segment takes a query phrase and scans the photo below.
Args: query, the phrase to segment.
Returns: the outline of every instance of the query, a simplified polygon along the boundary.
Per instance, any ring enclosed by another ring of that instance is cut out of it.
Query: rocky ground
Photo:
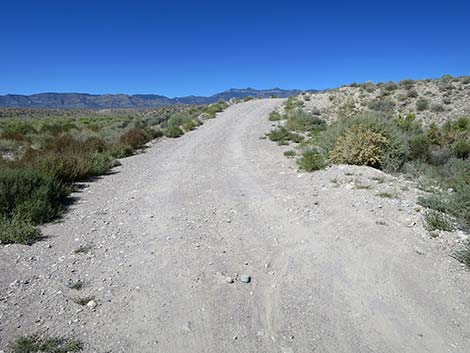
[[[440,79],[424,80],[404,80],[397,83],[386,83],[374,84],[370,82],[362,84],[354,84],[318,93],[304,93],[298,96],[299,101],[303,103],[306,111],[318,111],[325,120],[333,121],[342,116],[349,116],[368,111],[390,111],[394,115],[400,114],[405,115],[410,113],[415,114],[416,118],[427,125],[433,122],[440,124],[448,120],[470,115],[470,76],[466,76],[458,78],[445,77]],[[427,105],[418,106],[419,101],[427,102]],[[369,102],[382,102],[383,104],[370,105]]]
[[[31,246],[12,245],[0,247],[0,350],[8,351],[16,337],[36,332],[77,338],[85,343],[84,352],[333,352],[467,352],[470,341],[470,273],[449,255],[451,242],[457,242],[464,234],[442,234],[437,238],[430,238],[422,223],[422,209],[415,203],[418,192],[412,183],[367,167],[335,166],[313,173],[300,173],[294,161],[284,157],[279,146],[262,137],[271,127],[266,115],[283,101],[272,99],[237,104],[182,138],[158,142],[144,153],[124,160],[115,172],[83,187],[63,219],[43,228],[44,239]]]

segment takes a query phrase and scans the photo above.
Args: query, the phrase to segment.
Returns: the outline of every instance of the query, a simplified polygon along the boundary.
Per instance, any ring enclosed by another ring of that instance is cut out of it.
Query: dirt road
[[[273,99],[252,101],[232,106],[213,120],[181,138],[159,142],[142,154],[124,160],[116,173],[90,184],[81,192],[62,222],[45,226],[43,232],[48,238],[29,247],[16,245],[0,248],[1,284],[0,350],[19,335],[35,332],[78,337],[86,343],[85,352],[160,352],[164,353],[277,352],[281,353],[306,352],[401,352],[468,352],[470,348],[470,275],[431,239],[425,237],[412,200],[380,200],[369,190],[332,186],[332,176],[346,177],[382,174],[368,168],[338,167],[312,174],[300,174],[292,161],[285,158],[277,145],[260,137],[270,130],[266,115],[282,101]],[[77,305],[72,298],[92,296],[98,305],[94,308]],[[85,280],[85,287],[79,291],[68,288],[68,284],[79,279]],[[73,251],[82,245],[91,245],[91,249],[77,254]],[[250,275],[251,282],[243,283],[241,275]]]

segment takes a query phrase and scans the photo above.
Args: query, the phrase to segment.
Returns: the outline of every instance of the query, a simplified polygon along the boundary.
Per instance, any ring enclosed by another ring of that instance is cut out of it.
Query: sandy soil
[[[267,114],[283,101],[274,99],[253,101],[232,106],[213,120],[181,138],[159,142],[142,154],[124,160],[115,173],[85,186],[62,221],[42,227],[45,239],[29,247],[16,245],[0,247],[0,350],[8,351],[10,342],[20,335],[36,332],[77,337],[85,343],[85,352],[241,352],[382,352],[468,352],[470,344],[470,274],[451,258],[442,243],[429,238],[423,229],[413,190],[394,178],[369,168],[337,166],[312,174],[299,173],[293,161],[285,158],[277,145],[261,137],[270,129]],[[97,307],[79,306],[72,298],[93,296]],[[392,190],[398,194],[398,199],[386,199],[375,196],[379,190]],[[85,287],[79,291],[68,288],[70,281],[85,280]],[[88,253],[75,254],[74,250],[83,245],[92,245]],[[242,281],[243,274],[251,277],[249,284]]]

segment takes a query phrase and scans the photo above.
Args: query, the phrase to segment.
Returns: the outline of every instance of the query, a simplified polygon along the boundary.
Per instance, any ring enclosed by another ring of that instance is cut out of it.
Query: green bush
[[[462,248],[459,249],[455,251],[452,255],[454,258],[463,264],[470,268],[470,241],[467,241]]]
[[[393,121],[394,124],[403,132],[411,135],[418,134],[422,134],[423,132],[422,126],[420,122],[416,121],[416,116],[413,114],[406,114],[408,115],[396,117]]]
[[[91,177],[99,174],[96,173],[97,167],[97,163],[102,162],[108,157],[99,158],[99,152],[91,153],[85,151],[77,152],[67,150],[62,153],[51,151],[39,151],[29,150],[21,159],[22,164],[28,168],[38,170],[45,174],[51,175],[64,182],[69,183],[86,180]],[[108,168],[102,172],[111,168],[115,164],[111,162],[107,164]]]
[[[195,129],[196,127],[196,126],[195,122],[191,119],[191,120],[184,121],[182,125],[185,131],[191,131]]]
[[[176,126],[170,126],[164,130],[164,135],[167,137],[172,138],[176,138],[181,136],[184,135],[184,132],[180,127]]]
[[[332,161],[336,163],[345,164],[365,165],[380,168],[387,145],[387,138],[379,132],[376,132],[364,125],[358,124],[348,129],[345,134],[339,137],[336,142],[334,147],[330,152],[329,156]]]
[[[426,135],[422,134],[423,135],[416,135],[411,138],[409,142],[409,158],[414,160],[418,160],[429,161],[431,156],[431,143]]]
[[[410,79],[407,79],[399,81],[398,85],[401,87],[402,87],[407,90],[410,90],[414,85],[414,81]]]
[[[303,152],[301,158],[299,158],[298,163],[300,167],[304,170],[308,172],[312,172],[323,168],[327,165],[325,159],[321,153],[315,150],[311,149],[310,149]]]
[[[39,231],[33,226],[28,222],[24,220],[17,217],[0,217],[0,243],[5,244],[13,243],[26,244],[31,244],[39,235]]]
[[[211,118],[215,118],[217,113],[218,113],[224,110],[224,109],[228,107],[228,103],[222,100],[216,103],[208,105],[202,112],[203,116],[209,119]]]
[[[441,104],[435,103],[431,105],[431,111],[436,112],[444,112],[445,110],[444,106]]]
[[[470,157],[470,143],[467,141],[461,140],[459,140],[454,143],[452,147],[453,153],[457,158],[466,159],[466,158]]]
[[[291,158],[295,156],[296,154],[295,150],[289,150],[284,152],[284,156],[289,157],[287,158]]]
[[[374,92],[377,88],[375,84],[373,82],[369,81],[368,82],[361,84],[360,83],[360,87],[364,89],[365,90],[370,93]]]
[[[277,128],[271,131],[268,135],[269,139],[272,141],[279,141],[288,139],[289,135],[289,131],[284,127],[280,127],[282,128]]]
[[[124,158],[132,155],[134,152],[133,148],[131,146],[119,144],[116,144],[110,148],[110,155],[115,158]]]
[[[300,109],[293,110],[295,111],[290,111],[287,115],[287,119],[286,128],[290,130],[303,131],[324,130],[326,127],[326,122],[320,118],[304,111]]]
[[[399,86],[395,83],[391,81],[387,81],[383,86],[382,89],[389,92],[396,90],[398,87]]]
[[[300,143],[304,140],[303,136],[296,133],[290,131],[286,128],[284,127],[280,127],[282,128],[277,128],[271,131],[268,135],[269,139],[272,141],[276,141],[280,145],[284,145],[288,144],[288,141],[292,141],[296,143]]]
[[[432,210],[446,214],[453,217],[458,228],[466,231],[470,231],[470,164],[468,161],[459,159],[450,159],[445,165],[439,166],[425,165],[425,169],[417,170],[417,172],[409,174],[411,178],[424,178],[429,180],[433,187],[432,189],[433,193],[427,196],[418,198],[420,204]]]
[[[278,112],[274,111],[269,114],[269,120],[272,121],[278,121],[282,119],[281,113],[280,115]]]
[[[287,113],[291,111],[298,110],[296,109],[302,108],[302,104],[297,98],[292,96],[287,99],[285,103],[284,108]]]
[[[429,104],[428,100],[427,100],[423,98],[419,98],[416,103],[416,110],[419,111],[423,111],[428,109],[429,108]]]
[[[427,230],[430,231],[437,230],[452,231],[454,228],[451,221],[443,214],[439,212],[433,211],[432,210],[425,213],[425,225]]]
[[[392,100],[382,99],[375,99],[377,100],[370,101],[368,104],[368,108],[375,111],[384,112],[390,112],[394,110],[395,104]]]
[[[120,137],[120,144],[129,146],[136,150],[141,148],[150,140],[150,136],[143,130],[138,128],[132,128],[124,132]]]
[[[407,92],[407,97],[410,98],[417,98],[418,96],[418,92],[414,89],[409,89]]]
[[[11,217],[20,220],[28,221],[37,224],[48,221],[60,214],[62,210],[62,203],[69,193],[69,189],[56,178],[45,174],[35,170],[19,169],[0,170],[0,217]]]
[[[39,336],[35,335],[29,336],[24,336],[17,339],[13,347],[13,353],[66,353],[77,352],[81,351],[83,347],[82,343],[76,340],[72,339],[68,339],[60,337],[48,338],[43,338]]]
[[[162,130],[158,128],[159,129],[152,128],[148,128],[146,131],[149,136],[153,139],[156,139],[164,136],[164,134]]]

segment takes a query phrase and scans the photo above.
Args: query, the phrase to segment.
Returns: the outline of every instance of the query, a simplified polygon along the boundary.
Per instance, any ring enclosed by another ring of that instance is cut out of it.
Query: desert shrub
[[[438,145],[440,144],[441,136],[441,132],[439,128],[435,122],[433,122],[429,127],[426,132],[427,137],[430,142],[436,145]]]
[[[84,144],[83,149],[89,152],[103,152],[107,150],[109,146],[108,146],[106,142],[101,139],[97,137],[90,137],[85,140],[83,144]]]
[[[64,184],[54,177],[35,170],[21,169],[6,169],[0,171],[0,217],[9,217],[30,222],[37,224],[50,220],[60,214],[62,210],[62,204],[69,192],[68,188]]]
[[[13,353],[64,353],[77,352],[81,351],[83,347],[82,343],[76,340],[63,338],[61,337],[45,338],[36,335],[24,336],[17,339],[13,347]]]
[[[325,129],[326,125],[325,121],[318,117],[308,113],[300,109],[295,110],[287,114],[287,120],[286,127],[290,130],[302,131],[321,130]]]
[[[295,143],[299,143],[303,141],[304,140],[304,136],[300,135],[301,134],[293,133],[292,132],[288,134],[287,139]]]
[[[431,144],[429,140],[425,134],[419,134],[421,135],[416,135],[412,137],[409,141],[409,158],[417,160],[421,160],[426,161],[430,160],[431,154]]]
[[[1,139],[0,137],[0,152],[18,152],[22,145],[22,143],[15,140],[9,140]]]
[[[296,154],[295,150],[289,150],[284,152],[284,156],[289,157],[287,158],[291,158],[295,156]]]
[[[387,81],[383,86],[382,89],[389,92],[396,90],[398,87],[399,86],[395,83],[391,81]]]
[[[169,118],[164,126],[169,127],[180,127],[186,122],[192,120],[193,116],[188,112],[181,112],[183,113],[178,113],[173,115]]]
[[[147,129],[146,130],[147,134],[153,139],[156,139],[164,136],[164,135],[163,131],[159,128],[149,128]]]
[[[286,101],[284,107],[285,111],[288,112],[296,110],[300,108],[302,108],[302,102],[301,102],[295,97],[289,97]]]
[[[133,148],[131,146],[119,144],[116,144],[111,147],[109,151],[110,155],[115,158],[124,158],[132,155],[134,152]]]
[[[417,98],[418,96],[418,92],[414,89],[409,89],[407,92],[407,97],[410,98]]]
[[[448,133],[449,132],[453,130],[463,132],[470,131],[470,118],[468,117],[461,117],[456,120],[452,120],[446,121],[446,122],[442,127],[443,131]]]
[[[447,105],[450,105],[452,102],[451,98],[447,97],[443,98],[442,102]]]
[[[129,146],[136,150],[137,149],[142,148],[150,139],[149,135],[143,130],[139,128],[132,128],[124,132],[120,137],[120,144]]]
[[[278,128],[271,130],[268,136],[271,141],[273,141],[277,142],[283,140],[287,140],[289,136],[289,130],[284,127],[280,127],[282,128]]]
[[[429,101],[423,98],[419,98],[416,103],[416,110],[419,111],[423,111],[428,109],[429,107]]]
[[[419,198],[419,203],[425,207],[438,212],[449,215],[453,218],[457,227],[465,231],[470,231],[470,162],[459,159],[450,159],[445,165],[439,166],[425,165],[425,168],[420,170],[410,176],[423,178],[423,174],[433,185],[432,194],[425,196]]]
[[[164,135],[167,137],[172,138],[176,138],[181,136],[184,135],[184,132],[180,127],[176,126],[170,126],[165,129],[164,130]]]
[[[88,162],[87,160],[88,154],[80,152],[76,153],[68,151],[65,153],[49,151],[38,151],[30,149],[22,156],[21,163],[29,168],[41,171],[43,173],[54,177],[61,181],[70,183],[76,181],[83,180],[88,177]]]
[[[399,81],[398,85],[401,87],[402,87],[407,90],[410,90],[414,85],[414,81],[410,79],[407,79]]]
[[[243,98],[243,102],[246,102],[254,99],[254,98],[250,96],[247,96]]]
[[[329,155],[330,159],[336,163],[347,164],[366,165],[374,167],[380,167],[386,147],[387,141],[386,137],[379,132],[375,132],[366,126],[362,125],[357,125],[350,128],[344,135],[339,137]]]
[[[460,262],[470,268],[470,241],[467,240],[463,246],[452,254],[452,258],[453,257]]]
[[[318,151],[314,149],[310,149],[303,151],[301,156],[298,160],[299,166],[304,170],[308,172],[312,172],[324,168],[326,165],[326,161],[322,154]]]
[[[31,140],[24,134],[20,132],[17,132],[7,131],[0,134],[0,139],[16,141],[17,142],[27,142]]]
[[[443,214],[442,213],[431,210],[426,212],[425,217],[425,226],[428,231],[438,230],[451,231],[454,229],[454,228],[451,221]]]
[[[373,82],[369,81],[362,84],[360,84],[361,88],[362,88],[368,92],[371,93],[375,91],[376,90],[376,86]]]
[[[464,159],[469,157],[470,155],[470,144],[468,141],[462,140],[458,140],[453,144],[452,149],[453,154],[458,158],[460,158]]]
[[[314,140],[324,151],[338,163],[346,163],[371,165],[389,171],[397,171],[402,165],[406,157],[406,141],[403,135],[392,121],[382,114],[376,113],[368,113],[348,119],[341,119],[331,125]],[[356,131],[360,134],[356,137],[353,135]],[[378,155],[372,156],[372,151]],[[360,148],[366,148],[361,152]],[[347,150],[352,147],[354,150]]]
[[[432,165],[437,166],[442,166],[446,164],[450,159],[452,157],[452,153],[451,152],[448,148],[444,147],[443,148],[439,147],[433,147],[430,152],[430,157],[428,162]]]
[[[27,221],[24,220],[17,217],[10,217],[0,216],[0,243],[5,244],[15,243],[24,244],[31,244],[39,236],[39,232],[37,228],[36,228]]]
[[[196,127],[196,126],[195,122],[191,119],[183,122],[182,125],[185,131],[191,131],[195,129]]]
[[[289,131],[286,127],[282,127],[280,128],[272,129],[268,136],[271,141],[276,141],[280,145],[284,145],[288,144],[288,141],[292,141],[296,143],[300,143],[304,140],[303,136],[296,133]]]
[[[404,116],[399,116],[394,119],[393,122],[402,132],[409,134],[416,134],[421,133],[423,132],[421,123],[420,122],[416,120],[416,116],[413,114],[408,114]]]
[[[389,112],[393,110],[395,106],[395,104],[392,100],[382,99],[375,99],[377,100],[373,100],[368,103],[368,108],[375,111],[384,112]]]
[[[312,107],[311,113],[312,115],[316,115],[317,116],[321,115],[321,112],[319,108],[315,107],[313,109]]]
[[[282,120],[282,116],[276,111],[274,111],[269,114],[269,120],[272,121],[278,121]]]
[[[431,105],[431,111],[436,112],[444,112],[445,110],[444,106],[441,104],[435,103]]]
[[[17,120],[9,123],[4,127],[3,132],[5,134],[9,134],[13,135],[17,134],[26,135],[34,133],[36,133],[36,129],[34,127],[31,123],[27,122],[17,121]]]
[[[49,133],[53,135],[57,135],[62,133],[67,132],[73,129],[78,129],[77,125],[71,122],[67,122],[67,121],[60,122],[56,121],[57,122],[53,122],[45,123],[41,126],[40,131],[42,133]],[[100,128],[97,125],[94,131],[96,131]]]
[[[88,166],[87,176],[98,176],[104,174],[114,167],[119,164],[112,155],[112,154],[108,152],[106,153],[95,153],[91,154],[88,160]]]
[[[217,113],[218,113],[222,111],[226,108],[228,107],[228,103],[222,100],[218,102],[213,104],[208,105],[203,111],[202,113],[204,117],[209,119],[211,118],[215,118]]]
[[[461,82],[465,84],[469,84],[470,82],[470,76],[462,76],[461,81]]]
[[[400,102],[405,102],[407,99],[407,95],[402,93],[398,93],[396,96],[396,99]],[[365,105],[364,103],[366,102],[361,103],[364,105]]]

